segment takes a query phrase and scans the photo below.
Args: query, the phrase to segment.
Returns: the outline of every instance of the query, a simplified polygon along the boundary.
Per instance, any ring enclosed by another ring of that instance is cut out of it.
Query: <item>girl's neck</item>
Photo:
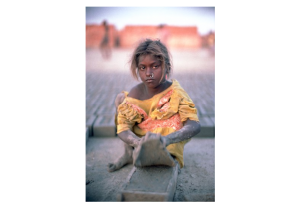
[[[152,98],[153,96],[162,92],[167,89],[167,88],[171,86],[172,82],[166,80],[166,81],[162,83],[158,86],[155,88],[147,88],[144,84],[145,89],[144,87],[145,91],[145,94],[147,98],[146,99]]]

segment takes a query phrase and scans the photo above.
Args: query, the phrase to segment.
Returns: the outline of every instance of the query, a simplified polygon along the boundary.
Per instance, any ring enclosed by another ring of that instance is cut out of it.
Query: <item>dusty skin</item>
[[[131,164],[133,161],[132,157],[133,149],[132,147],[125,143],[124,144],[124,150],[125,148],[124,154],[113,163],[109,163],[108,166],[108,171],[111,172],[115,171],[121,168],[125,165],[127,164]]]
[[[160,165],[175,166],[175,162],[171,155],[166,149],[160,139],[160,135],[148,132],[141,140],[137,148],[133,149],[132,147],[125,143],[124,144],[125,149],[124,154],[113,163],[108,163],[108,171],[111,172],[115,171],[123,167],[124,165],[133,163],[136,167],[141,167],[155,165]]]
[[[133,152],[133,164],[137,167],[141,167],[155,165],[160,165],[175,166],[175,162],[170,154],[166,149],[160,139],[160,134],[156,134],[148,132],[147,132],[145,136],[141,140],[140,144]]]

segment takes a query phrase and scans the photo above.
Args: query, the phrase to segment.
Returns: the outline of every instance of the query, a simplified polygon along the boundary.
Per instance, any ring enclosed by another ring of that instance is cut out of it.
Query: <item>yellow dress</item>
[[[194,104],[188,95],[180,85],[177,80],[173,80],[172,85],[168,88],[160,93],[155,95],[151,98],[146,100],[140,100],[127,96],[129,92],[125,92],[125,99],[118,107],[118,116],[116,121],[117,129],[117,134],[123,131],[130,130],[139,137],[141,137],[145,135],[147,131],[154,133],[159,133],[163,136],[170,134],[182,128],[183,126],[183,122],[188,119],[200,122],[197,115],[197,110]],[[183,153],[184,146],[190,139],[171,144],[167,146],[167,149],[170,153],[179,163],[181,168],[184,166]]]

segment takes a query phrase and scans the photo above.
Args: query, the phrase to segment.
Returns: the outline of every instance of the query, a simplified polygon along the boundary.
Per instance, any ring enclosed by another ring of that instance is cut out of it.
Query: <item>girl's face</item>
[[[138,68],[138,70],[139,76],[144,84],[149,88],[155,88],[165,81],[165,74],[163,74],[162,65],[161,61],[159,59],[152,55],[144,55],[139,57]],[[161,78],[163,75],[163,79],[161,81]]]

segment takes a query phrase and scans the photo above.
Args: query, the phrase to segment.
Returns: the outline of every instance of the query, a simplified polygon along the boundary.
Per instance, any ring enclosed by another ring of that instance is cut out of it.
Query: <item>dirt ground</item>
[[[87,143],[86,150],[86,201],[108,201],[112,202],[117,201],[117,196],[120,190],[123,186],[133,166],[132,164],[128,165],[117,171],[111,173],[107,171],[107,163],[114,161],[119,156],[122,154],[122,141],[117,138],[90,138]],[[185,145],[184,158],[185,166],[181,169],[177,179],[177,185],[173,201],[215,201],[215,139],[211,138],[195,138]]]

